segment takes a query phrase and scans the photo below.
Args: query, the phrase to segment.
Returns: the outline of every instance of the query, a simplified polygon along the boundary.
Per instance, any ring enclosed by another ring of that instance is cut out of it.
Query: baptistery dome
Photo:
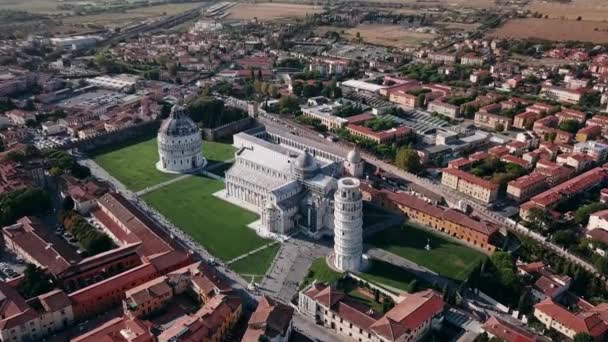
[[[206,165],[206,161],[202,153],[202,136],[197,126],[187,114],[185,108],[178,105],[174,105],[168,118],[162,123],[157,136],[158,140],[159,161],[156,167],[163,172],[176,173],[186,173],[196,171],[202,168]]]

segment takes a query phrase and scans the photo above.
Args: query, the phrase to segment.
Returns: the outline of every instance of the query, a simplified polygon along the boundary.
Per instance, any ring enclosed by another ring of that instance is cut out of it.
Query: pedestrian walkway
[[[155,191],[168,185],[176,183],[192,176],[191,174],[187,174],[160,183],[155,185],[151,187],[148,187],[143,190],[134,193],[138,196],[142,196],[148,193]]]

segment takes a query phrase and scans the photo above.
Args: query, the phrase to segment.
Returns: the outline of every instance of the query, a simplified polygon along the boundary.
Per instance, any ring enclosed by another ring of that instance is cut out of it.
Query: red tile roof
[[[419,328],[425,322],[430,320],[436,315],[441,313],[444,308],[444,303],[440,295],[430,289],[425,291],[406,295],[403,299],[390,310],[379,320],[371,326],[371,330],[384,337],[392,341],[399,339],[405,333]]]
[[[93,215],[101,221],[112,233],[116,238],[126,243],[131,243],[142,242],[141,253],[145,256],[169,252],[176,249],[170,237],[148,217],[121,195],[117,193],[107,193],[98,199],[98,205],[101,210],[94,210]],[[116,223],[117,220],[120,224]]]
[[[534,306],[536,310],[538,310],[549,316],[554,320],[560,323],[566,327],[573,330],[577,333],[587,333],[594,337],[602,336],[608,329],[608,325],[601,320],[598,313],[584,311],[577,313],[570,312],[566,308],[555,302],[552,299],[548,298]]]
[[[490,334],[499,338],[507,342],[534,342],[549,341],[549,339],[534,333],[526,329],[521,322],[514,322],[509,319],[502,319],[492,315],[483,325],[483,329]]]
[[[465,181],[482,187],[487,189],[494,190],[498,189],[499,185],[486,180],[468,173],[461,170],[450,168],[446,168],[441,171],[453,175]]]

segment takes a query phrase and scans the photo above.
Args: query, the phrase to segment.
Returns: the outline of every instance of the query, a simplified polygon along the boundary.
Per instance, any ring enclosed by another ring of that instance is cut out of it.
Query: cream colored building
[[[485,203],[491,203],[497,199],[498,195],[499,185],[475,176],[464,171],[452,168],[447,168],[443,170],[442,179],[442,184],[470,196]]]

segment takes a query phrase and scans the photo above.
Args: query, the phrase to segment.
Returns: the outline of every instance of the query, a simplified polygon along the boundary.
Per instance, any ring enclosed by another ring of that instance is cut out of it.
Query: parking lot
[[[57,136],[48,136],[36,135],[33,139],[34,146],[41,150],[46,149],[54,148],[63,144],[69,142],[73,139],[69,136],[65,135]]]
[[[0,277],[3,281],[11,279],[18,277],[23,274],[27,266],[25,261],[9,251],[5,249],[3,253],[0,254]]]

